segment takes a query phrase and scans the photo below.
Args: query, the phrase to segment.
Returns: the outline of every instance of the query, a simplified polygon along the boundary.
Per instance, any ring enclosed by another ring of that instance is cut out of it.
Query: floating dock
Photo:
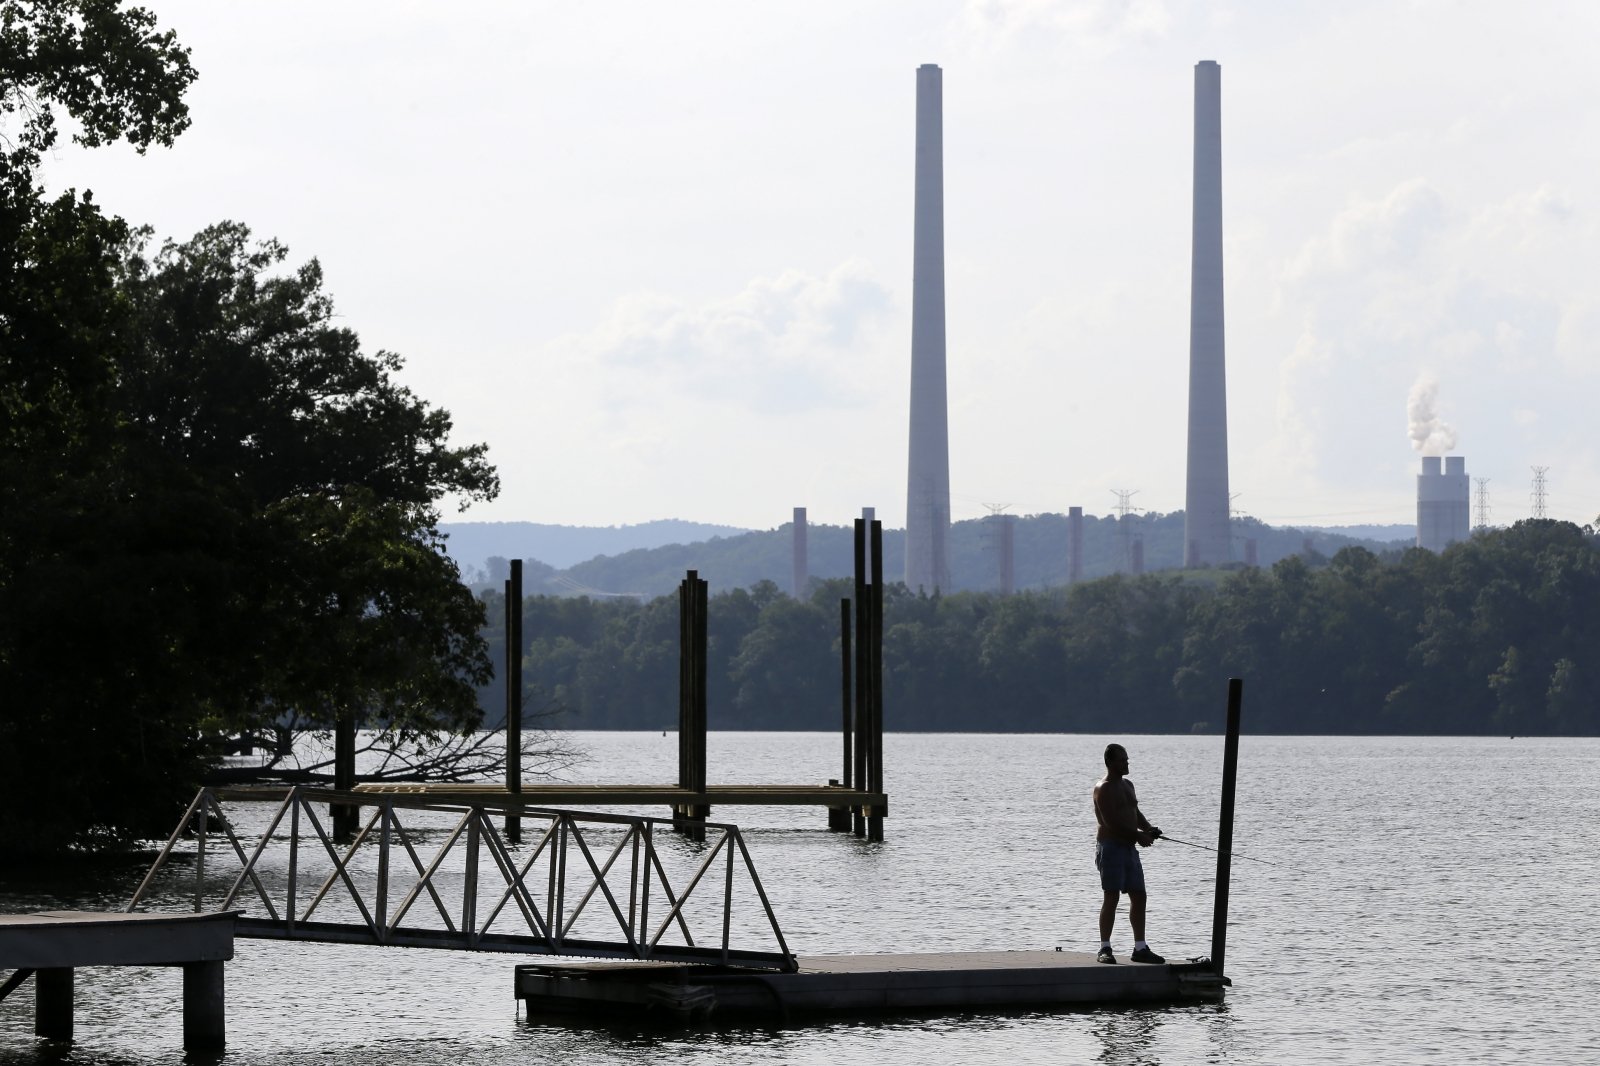
[[[870,1014],[1148,1004],[1221,999],[1227,981],[1205,960],[1151,965],[1098,963],[1091,954],[1061,951],[986,951],[941,953],[802,956],[795,972],[760,972],[742,968],[641,962],[606,963],[586,962],[526,964],[516,967],[515,988],[529,1015],[625,1012],[635,1018],[653,1017],[663,1022],[731,1018],[788,1020],[797,1015]]]

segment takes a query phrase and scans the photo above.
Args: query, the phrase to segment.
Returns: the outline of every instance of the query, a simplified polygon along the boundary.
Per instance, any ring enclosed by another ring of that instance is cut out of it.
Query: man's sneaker
[[[1102,947],[1096,956],[1097,962],[1113,964],[1118,962],[1110,947]]]
[[[1157,954],[1147,946],[1135,948],[1131,954],[1131,961],[1138,963],[1157,964],[1162,964],[1166,962],[1165,958]]]

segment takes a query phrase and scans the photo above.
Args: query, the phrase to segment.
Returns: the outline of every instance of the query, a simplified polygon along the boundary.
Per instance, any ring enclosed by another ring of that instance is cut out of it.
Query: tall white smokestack
[[[925,64],[917,69],[911,388],[905,556],[905,578],[909,589],[931,591],[950,588],[946,540],[950,524],[943,235],[942,132],[942,72],[937,65]]]
[[[1231,559],[1225,368],[1221,172],[1220,66],[1215,61],[1202,61],[1195,66],[1195,93],[1190,355],[1185,541],[1185,565],[1217,564]]]

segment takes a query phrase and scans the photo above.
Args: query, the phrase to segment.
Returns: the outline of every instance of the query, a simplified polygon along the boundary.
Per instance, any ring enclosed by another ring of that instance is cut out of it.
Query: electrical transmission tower
[[[1546,475],[1549,470],[1549,466],[1533,466],[1532,470],[1534,475],[1533,482],[1533,489],[1531,495],[1534,519],[1543,519],[1547,517],[1546,501],[1547,489]]]
[[[1243,538],[1243,534],[1237,530],[1236,524],[1248,520],[1249,516],[1246,512],[1239,508],[1234,507],[1233,504],[1243,493],[1236,492],[1229,495],[1229,509],[1230,527],[1234,527],[1230,537],[1234,540],[1239,540]]]
[[[997,544],[985,537],[985,550],[989,550],[992,545],[998,552],[998,570],[1000,594],[1005,597],[1011,595],[1015,589],[1014,550],[1014,516],[1004,514],[1009,504],[987,504],[983,504],[990,512],[988,520],[997,538]]]
[[[1489,500],[1488,486],[1490,481],[1488,477],[1473,478],[1476,487],[1475,498],[1475,516],[1474,527],[1478,530],[1488,530],[1492,511]]]
[[[1118,497],[1117,511],[1119,532],[1122,542],[1123,572],[1131,572],[1133,568],[1132,551],[1132,531],[1129,516],[1139,509],[1132,506],[1130,500],[1141,490],[1122,490],[1112,489],[1112,493]]]

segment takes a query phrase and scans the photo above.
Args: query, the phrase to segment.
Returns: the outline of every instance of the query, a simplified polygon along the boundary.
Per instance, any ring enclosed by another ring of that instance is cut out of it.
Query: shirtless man
[[[1096,857],[1104,895],[1098,924],[1102,942],[1096,960],[1103,963],[1116,963],[1110,940],[1121,892],[1126,893],[1130,901],[1129,919],[1136,940],[1130,960],[1142,963],[1164,963],[1165,959],[1152,951],[1144,939],[1147,896],[1141,861],[1136,847],[1149,847],[1161,834],[1160,829],[1150,824],[1139,809],[1133,783],[1126,778],[1130,761],[1123,745],[1112,743],[1105,750],[1106,775],[1093,788],[1093,808],[1098,823]]]

